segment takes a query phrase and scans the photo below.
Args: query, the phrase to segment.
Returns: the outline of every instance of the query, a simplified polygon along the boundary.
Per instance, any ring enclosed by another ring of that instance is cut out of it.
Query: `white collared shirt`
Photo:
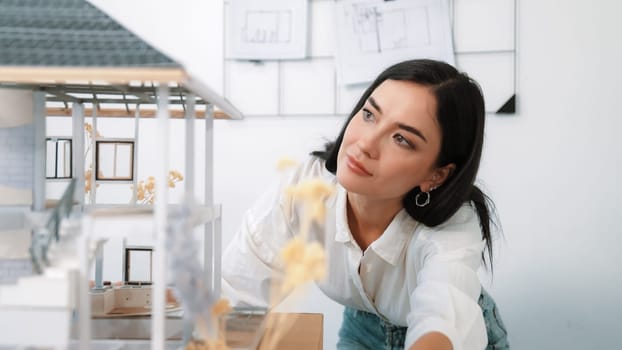
[[[326,170],[323,161],[313,157],[294,172],[284,177],[261,197],[245,215],[241,227],[223,254],[223,295],[235,305],[244,304],[268,306],[271,280],[278,277],[282,267],[279,257],[282,246],[299,231],[302,209],[285,198],[285,189],[306,178],[318,177],[336,185],[337,193],[326,201],[326,223],[324,227],[313,226],[310,236],[324,246],[327,256],[327,278],[316,285],[329,297],[337,302],[357,309],[375,313],[392,324],[408,327],[405,343],[407,349],[422,335],[436,330],[450,338],[454,350],[480,350],[486,348],[487,338],[482,312],[477,302],[481,289],[477,273],[485,245],[475,210],[465,203],[447,222],[432,228],[416,222],[403,208],[394,218],[382,235],[363,252],[353,238],[347,223],[346,204],[347,192],[337,182],[335,176]]]

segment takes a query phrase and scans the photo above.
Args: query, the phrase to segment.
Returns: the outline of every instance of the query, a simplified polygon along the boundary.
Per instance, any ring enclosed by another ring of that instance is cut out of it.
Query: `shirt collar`
[[[346,190],[341,185],[337,183],[336,185],[337,191],[335,198],[336,222],[336,228],[335,241],[345,243],[345,242],[354,241],[349,229],[347,222],[347,205],[346,207],[347,194]]]
[[[380,257],[392,265],[396,265],[398,262],[409,241],[413,236],[417,222],[409,215],[405,209],[402,209],[393,219],[387,228],[379,238],[370,245],[370,248]]]
[[[377,255],[392,265],[396,265],[409,240],[412,236],[417,223],[403,208],[393,219],[382,235],[369,246]],[[336,222],[336,228],[335,241],[344,243],[350,241],[356,244],[349,229],[347,221],[347,192],[341,185],[337,184],[337,192],[335,198]]]

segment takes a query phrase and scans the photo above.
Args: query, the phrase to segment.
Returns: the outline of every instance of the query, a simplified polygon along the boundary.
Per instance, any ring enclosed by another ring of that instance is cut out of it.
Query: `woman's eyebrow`
[[[378,112],[382,114],[382,110],[378,104],[373,97],[369,97],[368,100],[368,101]]]
[[[400,123],[396,123],[399,128],[409,132],[419,137],[425,142],[427,143],[427,140],[421,131],[414,127],[404,124]],[[374,98],[370,96],[367,101],[381,114],[382,114],[382,110]]]
[[[400,123],[396,123],[399,128],[409,132],[419,137],[425,142],[427,143],[427,139],[426,139],[421,131],[416,128],[405,124]]]

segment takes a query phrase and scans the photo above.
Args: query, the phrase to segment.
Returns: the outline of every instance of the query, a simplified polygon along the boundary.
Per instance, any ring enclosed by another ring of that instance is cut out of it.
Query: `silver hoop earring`
[[[419,192],[415,197],[415,204],[419,207],[424,207],[429,204],[430,200],[430,193],[428,192]],[[421,197],[419,197],[423,194],[427,195],[426,196],[425,199],[422,204],[421,202]]]

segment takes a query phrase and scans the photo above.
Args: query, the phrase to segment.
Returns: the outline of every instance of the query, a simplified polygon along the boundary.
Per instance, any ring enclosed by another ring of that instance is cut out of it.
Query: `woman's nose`
[[[377,158],[379,153],[378,151],[379,135],[373,132],[369,132],[359,137],[358,144],[360,151],[368,157],[373,159]]]

